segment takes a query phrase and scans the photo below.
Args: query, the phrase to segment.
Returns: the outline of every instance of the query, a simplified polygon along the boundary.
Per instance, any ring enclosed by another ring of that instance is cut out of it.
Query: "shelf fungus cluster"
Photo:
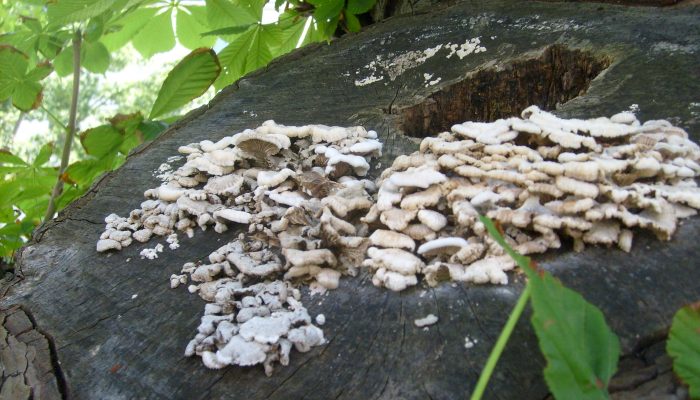
[[[135,241],[146,242],[153,237],[164,237],[172,250],[178,247],[177,233],[193,235],[196,228],[222,233],[235,225],[245,226],[235,239],[211,253],[206,261],[185,264],[180,273],[171,275],[170,284],[174,289],[182,284],[208,302],[195,338],[187,346],[186,355],[199,355],[208,368],[262,364],[269,375],[277,362],[287,365],[292,347],[302,352],[324,343],[323,331],[315,325],[301,302],[297,283],[309,284],[312,292],[338,288],[341,275],[355,275],[361,265],[371,274],[373,284],[398,292],[423,281],[432,286],[442,281],[505,284],[515,264],[489,236],[478,216],[484,214],[501,224],[506,240],[521,254],[542,253],[561,246],[562,239],[569,238],[578,252],[587,245],[615,245],[630,252],[635,228],[651,230],[662,240],[670,240],[680,220],[695,214],[700,205],[700,193],[695,180],[700,171],[700,149],[682,129],[660,120],[641,123],[628,111],[604,119],[561,119],[532,105],[517,117],[488,123],[470,122],[454,125],[450,131],[423,140],[417,153],[399,156],[375,181],[366,178],[372,158],[381,155],[382,146],[374,132],[358,127],[347,128],[313,125],[297,127],[278,125],[272,121],[214,142],[207,140],[178,148],[187,161],[167,176],[166,183],[145,192],[146,200],[126,218],[111,213],[105,220],[107,227],[97,243],[97,251],[120,250]],[[155,258],[164,247],[159,245],[145,256]],[[315,321],[322,326],[326,318],[320,314]]]
[[[169,175],[164,185],[145,191],[146,200],[127,217],[108,215],[106,229],[97,244],[97,251],[119,250],[134,241],[145,242],[155,236],[172,238],[178,231],[192,237],[195,229],[213,229],[220,234],[236,224],[246,225],[247,231],[211,254],[205,262],[185,264],[180,274],[172,274],[170,282],[172,288],[189,283],[188,289],[208,302],[198,333],[187,347],[187,355],[199,354],[207,367],[218,368],[231,364],[245,366],[263,363],[267,373],[271,373],[274,361],[286,365],[292,347],[304,352],[323,342],[323,331],[312,324],[308,313],[299,300],[299,291],[291,289],[291,282],[307,282],[315,292],[337,288],[342,274],[355,275],[368,245],[367,226],[359,220],[373,204],[374,182],[365,179],[371,158],[381,155],[382,146],[374,132],[358,127],[347,128],[316,125],[297,127],[279,125],[267,120],[261,127],[223,138],[217,142],[205,141],[180,147],[179,152],[187,157],[186,163]]]
[[[373,271],[373,283],[396,291],[417,284],[417,276],[422,274],[428,284],[434,285],[443,280],[501,284],[509,282],[505,272],[515,267],[514,263],[489,236],[478,216],[483,213],[503,226],[505,239],[521,254],[541,253],[560,247],[562,236],[573,240],[575,250],[580,251],[587,245],[617,245],[628,253],[631,248],[634,228],[650,229],[662,240],[669,240],[676,229],[679,219],[694,215],[700,206],[700,192],[694,179],[700,172],[700,149],[683,130],[661,120],[640,123],[631,112],[623,112],[612,117],[587,120],[562,119],[533,106],[523,110],[522,117],[486,123],[470,122],[454,125],[450,131],[423,140],[418,152],[400,157],[379,177],[377,201],[363,219],[373,231],[365,265]]]

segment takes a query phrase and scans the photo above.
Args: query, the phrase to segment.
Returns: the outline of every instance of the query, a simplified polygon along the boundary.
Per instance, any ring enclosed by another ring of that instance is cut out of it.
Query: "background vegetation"
[[[279,12],[278,18],[264,18],[264,0],[1,0],[0,15],[0,169],[4,177],[0,182],[0,258],[11,264],[14,252],[27,241],[34,228],[87,190],[98,176],[121,165],[131,149],[154,138],[185,111],[210,99],[214,92],[234,82],[245,74],[268,64],[271,60],[307,43],[327,41],[335,35],[360,30],[359,16],[369,11],[376,0],[341,0],[277,1],[266,6]],[[34,135],[32,142],[17,144],[17,136],[22,121],[48,121],[47,135]],[[174,49],[192,50],[183,58],[165,63],[170,70],[149,68],[148,60],[158,53],[170,52]],[[125,70],[142,78],[127,81]],[[192,101],[205,95],[198,103]]]

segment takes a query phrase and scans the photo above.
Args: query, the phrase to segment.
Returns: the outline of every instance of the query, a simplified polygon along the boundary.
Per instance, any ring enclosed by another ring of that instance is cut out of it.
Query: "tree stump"
[[[136,150],[119,170],[102,177],[88,193],[38,230],[33,240],[21,252],[17,266],[23,278],[0,303],[4,309],[17,304],[31,317],[32,328],[49,339],[56,390],[34,391],[34,398],[92,398],[375,399],[461,399],[470,393],[500,331],[523,286],[523,277],[513,273],[507,286],[442,285],[435,288],[419,286],[398,294],[372,286],[366,276],[343,279],[339,288],[320,298],[303,295],[310,314],[325,313],[328,343],[303,354],[293,352],[290,366],[280,368],[268,379],[260,367],[207,370],[198,358],[184,358],[183,351],[199,322],[204,301],[182,288],[170,290],[167,279],[187,261],[201,259],[239,233],[196,232],[194,238],[181,240],[179,250],[163,252],[157,260],[141,260],[138,251],[155,243],[135,244],[118,253],[97,254],[94,247],[109,212],[125,215],[142,201],[144,190],[160,184],[152,173],[183,144],[222,137],[271,119],[287,125],[309,124],[360,125],[377,131],[386,148],[381,163],[386,167],[396,155],[415,151],[421,137],[435,134],[464,119],[488,120],[516,114],[533,103],[567,117],[608,116],[638,104],[640,120],[665,119],[685,128],[695,141],[700,141],[700,25],[700,7],[692,5],[663,8],[633,8],[602,4],[547,3],[498,0],[487,2],[465,2],[430,13],[392,18],[330,44],[311,46],[283,58],[222,91],[210,104],[193,112],[153,142]],[[687,219],[670,242],[660,242],[648,235],[637,235],[631,254],[602,247],[591,247],[577,254],[567,249],[538,258],[540,264],[601,309],[620,338],[626,355],[664,336],[674,312],[683,304],[700,299],[700,218]],[[493,376],[487,399],[542,399],[548,392],[541,375],[544,364],[528,320],[522,319]],[[485,51],[448,57],[448,43],[460,45],[477,37]],[[383,67],[383,62],[411,52],[438,48],[434,56]],[[426,331],[415,327],[412,321],[430,313],[440,316],[440,322]],[[31,386],[27,367],[11,376],[24,376],[24,386]],[[466,336],[476,344],[466,349]],[[3,391],[11,378],[3,377]]]

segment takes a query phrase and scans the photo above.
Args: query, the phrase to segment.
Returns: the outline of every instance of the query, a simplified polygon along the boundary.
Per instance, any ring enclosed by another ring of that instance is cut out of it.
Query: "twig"
[[[69,163],[73,138],[75,134],[80,75],[80,62],[82,34],[80,29],[76,29],[73,38],[73,87],[68,125],[66,131],[66,136],[62,153],[61,163],[59,167],[57,179],[56,183],[52,191],[46,213],[44,217],[44,222],[52,219],[56,210],[56,201],[58,197],[62,192],[63,186],[63,175]]]

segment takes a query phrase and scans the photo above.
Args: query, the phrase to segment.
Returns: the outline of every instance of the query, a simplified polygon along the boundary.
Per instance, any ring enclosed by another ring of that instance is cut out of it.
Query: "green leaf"
[[[119,11],[114,7],[116,0],[56,0],[48,3],[47,12],[51,27],[55,28],[71,22],[83,21],[99,15],[108,10],[115,11]]]
[[[44,62],[39,64],[33,69],[27,73],[27,79],[34,81],[38,81],[42,80],[48,76],[53,70],[52,66],[49,62]]]
[[[260,21],[254,14],[251,14],[250,9],[244,7],[236,1],[226,0],[206,0],[207,19],[210,27],[215,29],[233,26],[237,26],[248,25]]]
[[[344,14],[347,29],[351,32],[358,32],[361,30],[362,26],[358,18],[354,15],[346,11]]]
[[[28,64],[27,56],[15,48],[10,46],[0,46],[0,101],[3,101],[11,97],[19,83],[23,80]]]
[[[32,166],[39,167],[43,165],[48,162],[53,152],[54,148],[54,143],[47,143],[40,148],[39,152],[32,163]]]
[[[81,48],[81,63],[84,68],[93,73],[100,73],[102,74],[106,72],[110,63],[110,53],[103,43],[98,41],[94,42],[83,42]]]
[[[37,82],[44,77],[45,66],[40,66],[34,69],[28,74],[27,69],[29,63],[26,55],[15,48],[10,46],[4,45],[0,47],[0,101],[4,101],[11,97],[13,105],[17,108],[23,111],[28,111],[36,108],[40,105],[42,97],[42,86]]]
[[[696,399],[700,398],[700,302],[682,307],[675,315],[671,327],[667,344],[667,352],[673,359],[673,370],[689,388],[690,399]]]
[[[176,19],[176,31],[179,42],[186,48],[193,49],[200,47],[210,47],[214,45],[217,37],[203,37],[203,33],[208,30],[206,18],[206,7],[202,6],[185,6],[177,10]]]
[[[19,157],[13,154],[9,151],[5,149],[0,149],[0,164],[26,165],[27,165],[27,163]]]
[[[159,121],[143,121],[138,128],[141,132],[143,136],[143,140],[148,141],[153,140],[158,137],[158,135],[162,132],[167,128],[167,124]]]
[[[168,51],[175,46],[175,38],[171,21],[171,16],[173,8],[167,8],[166,11],[150,19],[147,23],[132,39],[132,43],[136,49],[143,57],[148,58],[157,53]]]
[[[100,41],[104,43],[108,50],[114,51],[124,46],[150,22],[159,10],[155,8],[146,8],[140,7],[109,24],[105,31]]]
[[[102,125],[97,127],[89,129],[80,133],[80,137],[81,143],[87,154],[91,155],[97,158],[102,158],[106,156],[117,152],[122,142],[123,138],[121,133],[111,125]]]
[[[221,70],[218,58],[213,50],[205,48],[201,48],[193,51],[177,64],[170,72],[163,83],[150,114],[149,120],[178,108],[203,94],[217,78]]]
[[[342,11],[345,4],[344,0],[310,0],[307,1],[315,6],[314,17],[319,21],[326,21],[334,18],[340,15]]]
[[[67,76],[71,74],[73,70],[73,49],[72,45],[71,45],[64,48],[53,61],[53,65],[56,72],[58,76],[63,77]]]
[[[565,287],[548,272],[536,270],[535,264],[527,257],[518,254],[509,246],[491,220],[480,215],[480,219],[491,235],[518,264],[528,276],[531,289],[531,303],[533,311],[532,322],[541,350],[547,361],[544,376],[550,390],[556,399],[608,399],[607,388],[610,380],[616,369],[620,351],[619,340],[606,323],[602,312],[584,299],[581,295]]]
[[[279,29],[273,25],[258,25],[254,31],[255,32],[252,38],[246,59],[246,72],[255,70],[265,66],[272,60],[273,56],[270,48],[270,44],[278,42]]]
[[[102,18],[98,16],[99,17],[91,18],[86,28],[84,33],[84,37],[86,42],[93,42],[97,41],[101,37],[104,32],[104,22]]]
[[[252,26],[258,23],[252,23],[246,25],[226,27],[227,28],[222,28],[202,33],[203,36],[219,36],[236,35],[244,32],[248,30]]]
[[[372,9],[376,1],[377,0],[348,0],[346,9],[349,13],[357,15],[358,14],[362,14],[367,12]]]
[[[38,108],[41,103],[42,97],[42,86],[37,82],[28,80],[19,83],[16,87],[16,89],[12,97],[12,104],[17,108],[26,112]]]
[[[303,32],[307,19],[308,18],[301,18],[297,20],[286,24],[281,25],[279,40],[277,45],[274,50],[278,54],[284,54],[295,49]]]

